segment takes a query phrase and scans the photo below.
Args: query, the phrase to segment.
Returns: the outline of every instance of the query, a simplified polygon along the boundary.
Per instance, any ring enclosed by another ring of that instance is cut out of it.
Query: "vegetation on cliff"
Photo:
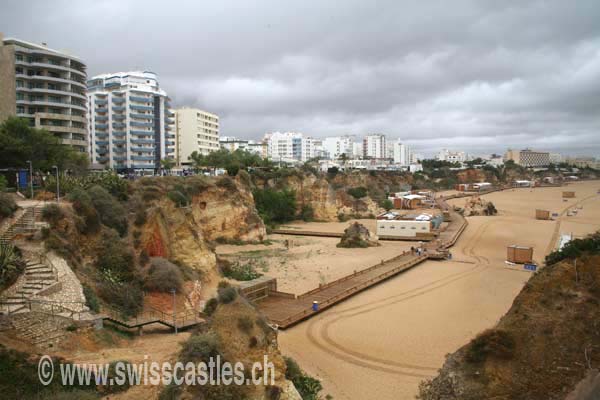
[[[600,288],[600,251],[597,233],[562,250],[550,254],[547,259],[550,264],[531,277],[513,303],[511,308],[495,327],[479,335],[468,344],[448,357],[438,376],[421,384],[419,398],[426,400],[472,400],[484,398],[535,399],[563,399],[591,370],[600,368],[600,359],[590,356],[600,350]]]

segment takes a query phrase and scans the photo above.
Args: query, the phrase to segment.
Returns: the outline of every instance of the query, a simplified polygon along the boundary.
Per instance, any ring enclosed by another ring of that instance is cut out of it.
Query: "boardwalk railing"
[[[178,312],[174,314],[153,308],[148,308],[138,315],[131,317],[124,315],[122,311],[115,308],[105,307],[103,319],[113,322],[128,328],[137,328],[156,323],[172,328],[186,328],[204,322],[203,313],[193,310],[189,310]]]

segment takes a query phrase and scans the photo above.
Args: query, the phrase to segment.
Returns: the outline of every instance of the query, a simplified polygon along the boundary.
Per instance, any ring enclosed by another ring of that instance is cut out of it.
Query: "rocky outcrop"
[[[363,225],[357,222],[353,222],[348,228],[346,228],[340,242],[336,247],[347,248],[361,248],[381,246],[377,238],[377,237],[371,235],[368,229]]]

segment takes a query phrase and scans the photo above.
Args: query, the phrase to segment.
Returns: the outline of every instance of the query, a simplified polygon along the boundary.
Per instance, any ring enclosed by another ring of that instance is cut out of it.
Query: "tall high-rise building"
[[[165,91],[161,89],[155,73],[142,71],[98,75],[88,80],[88,88],[90,155],[93,165],[128,172],[151,173],[161,168],[160,159],[170,158],[174,160],[175,146],[175,134],[172,130],[174,114],[169,109],[169,99]]]
[[[386,139],[385,135],[381,134],[372,134],[364,137],[363,142],[363,157],[374,158],[379,159],[386,158]]]
[[[31,126],[47,130],[60,138],[63,144],[70,145],[83,153],[88,149],[86,119],[87,108],[86,97],[86,65],[77,57],[48,48],[45,44],[39,45],[12,38],[4,39],[0,32],[0,121],[15,115],[29,120]]]
[[[286,132],[274,132],[265,135],[264,140],[267,144],[268,148],[268,157],[275,161],[289,161],[294,160],[304,162],[315,157],[315,151],[313,139],[309,137],[305,137],[302,133]]]
[[[393,144],[393,157],[394,163],[403,166],[407,166],[412,163],[411,156],[412,156],[412,152],[409,146],[403,143],[398,138]]]
[[[175,110],[176,152],[178,165],[186,165],[190,163],[189,156],[195,151],[203,156],[220,149],[219,140],[219,117],[215,114],[195,108],[189,108],[186,107]]]

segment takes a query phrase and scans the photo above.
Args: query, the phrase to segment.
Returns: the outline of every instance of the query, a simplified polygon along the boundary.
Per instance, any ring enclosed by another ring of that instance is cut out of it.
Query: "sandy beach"
[[[295,358],[306,371],[322,380],[325,391],[338,399],[414,399],[420,380],[433,375],[442,366],[445,354],[452,352],[469,341],[479,332],[494,325],[510,306],[514,298],[531,275],[520,268],[510,268],[505,265],[506,246],[513,244],[534,246],[534,259],[540,263],[555,245],[559,234],[572,232],[577,237],[600,229],[600,181],[590,181],[557,188],[519,189],[489,194],[484,197],[495,203],[500,215],[493,217],[470,217],[468,227],[452,250],[454,260],[441,262],[429,261],[354,297],[309,320],[280,333],[279,342],[283,353]],[[370,265],[361,254],[360,261],[331,254],[332,260],[337,260],[335,271],[326,271],[332,277],[346,269],[345,263]],[[535,208],[547,209],[561,215],[557,221],[535,221]],[[306,271],[317,275],[321,257],[306,260]],[[282,287],[303,287],[304,283],[286,282],[285,276],[277,276]],[[563,202],[562,190],[576,191],[576,198]],[[583,207],[576,216],[566,216],[566,210],[579,205]],[[453,203],[462,207],[465,199],[455,199]],[[373,252],[388,251],[384,245]],[[308,238],[322,242],[328,240]]]

